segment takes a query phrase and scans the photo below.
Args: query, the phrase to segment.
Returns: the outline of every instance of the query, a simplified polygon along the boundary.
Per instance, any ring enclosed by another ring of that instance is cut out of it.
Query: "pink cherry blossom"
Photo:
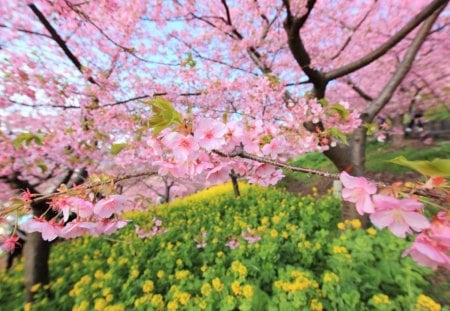
[[[126,201],[126,197],[119,195],[111,195],[111,196],[105,199],[103,199],[97,202],[94,207],[94,214],[99,217],[103,218],[107,218],[111,217],[114,213],[119,213],[124,209],[124,205]]]
[[[376,193],[377,189],[375,185],[363,177],[356,177],[350,176],[347,172],[343,171],[340,175],[340,180],[345,188],[342,191],[342,195],[343,199],[350,202],[355,203],[357,211],[361,216],[365,213],[373,213],[374,211],[373,205],[369,195]]]
[[[55,204],[62,211],[63,215],[64,222],[68,221],[71,212],[76,213],[78,217],[84,218],[88,218],[93,215],[93,211],[94,205],[89,201],[82,199],[78,197],[69,197],[58,200]]]
[[[99,223],[97,223],[95,227],[94,227],[96,235],[99,235],[104,234],[109,235],[124,227],[128,224],[129,221],[125,220],[121,220],[113,219],[111,220],[104,220]]]
[[[393,197],[382,195],[373,195],[373,201],[376,207],[374,213],[370,215],[371,222],[378,228],[388,227],[391,232],[398,237],[405,238],[407,233],[412,234],[411,228],[416,231],[419,232],[430,227],[430,223],[428,219],[418,212],[423,208],[423,204],[413,199],[403,199],[399,200]]]
[[[263,146],[262,151],[264,155],[270,155],[271,159],[275,159],[279,156],[278,155],[285,152],[285,150],[287,143],[284,137],[285,136],[279,136],[273,139],[272,139],[270,143]]]
[[[185,136],[174,132],[172,132],[166,135],[165,135],[162,141],[165,146],[173,150],[174,159],[177,161],[185,161],[189,159],[193,161],[192,155],[200,148],[192,135]]]
[[[214,149],[219,149],[225,144],[225,140],[224,136],[227,132],[227,128],[223,123],[219,122],[209,119],[205,118],[198,120],[194,135],[199,145],[207,151],[210,151]]]
[[[12,254],[14,251],[16,247],[19,243],[18,244],[19,237],[15,235],[14,235],[4,239],[2,242],[2,246],[1,246],[4,251],[9,252]]]
[[[261,240],[261,236],[257,235],[254,231],[249,228],[247,228],[247,230],[241,233],[242,237],[249,243],[252,244],[257,242]]]
[[[62,225],[54,222],[50,222],[36,217],[31,219],[22,225],[22,229],[26,232],[30,233],[33,232],[41,232],[43,240],[51,241],[55,239],[61,235]]]
[[[435,241],[425,232],[423,232],[416,237],[412,246],[403,252],[403,256],[410,255],[418,263],[425,266],[435,269],[439,266],[442,266],[450,270],[450,260],[449,253],[450,249]]]
[[[75,238],[83,235],[88,233],[95,236],[98,235],[96,230],[97,226],[95,223],[84,221],[75,220],[66,224],[61,230],[60,234],[59,234],[62,238],[69,239]]]
[[[229,240],[226,244],[225,242],[225,246],[229,247],[230,249],[234,249],[240,246],[240,244],[238,240],[236,239],[233,239]]]

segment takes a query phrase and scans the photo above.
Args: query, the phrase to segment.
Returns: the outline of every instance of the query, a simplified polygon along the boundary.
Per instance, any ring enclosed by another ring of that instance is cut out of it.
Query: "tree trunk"
[[[236,174],[234,170],[231,170],[231,173],[229,175],[231,179],[234,193],[235,197],[240,197],[240,193],[238,181],[238,174]]]
[[[363,126],[359,126],[350,136],[348,145],[340,144],[323,153],[334,163],[340,172],[345,171],[354,176],[363,176],[365,172],[365,158],[366,136],[366,128]],[[346,202],[344,202],[341,215],[342,220],[356,219],[360,219],[364,227],[368,225],[368,218],[358,214],[354,204]]]
[[[41,233],[37,232],[27,234],[27,240],[24,246],[25,266],[25,279],[26,301],[31,303],[34,299],[34,294],[31,290],[32,286],[36,284],[41,284],[41,288],[49,283],[49,266],[48,262],[50,253],[50,242],[42,240]]]
[[[49,283],[49,259],[51,243],[42,239],[42,234],[38,232],[28,233],[26,242],[24,246],[25,269],[24,272],[25,281],[26,299],[27,302],[32,302],[34,299],[34,294],[31,290],[32,286],[36,284],[41,284],[41,288]],[[46,200],[45,202],[40,202],[32,206],[33,216],[39,217],[44,214],[48,207]],[[46,214],[46,218],[50,219],[51,217],[55,216],[51,210]]]

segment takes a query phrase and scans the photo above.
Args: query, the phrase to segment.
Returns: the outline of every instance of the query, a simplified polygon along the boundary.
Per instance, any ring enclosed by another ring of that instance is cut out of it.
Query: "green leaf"
[[[338,103],[334,104],[329,107],[329,110],[338,114],[339,114],[340,117],[345,120],[348,118],[349,113],[347,109],[342,105]]]
[[[450,159],[435,159],[431,161],[420,160],[418,161],[411,161],[407,160],[404,156],[399,156],[387,162],[393,163],[410,168],[426,176],[450,176]]]
[[[126,143],[119,143],[111,145],[110,151],[112,155],[116,155],[120,153],[127,145]]]
[[[158,134],[163,130],[171,125],[176,124],[182,124],[181,114],[176,111],[169,100],[161,97],[157,97],[151,100],[143,102],[143,103],[151,106],[153,114],[151,118],[147,122],[149,127],[153,129],[154,136]]]
[[[27,133],[22,133],[17,136],[13,141],[14,148],[17,149],[24,143],[28,146],[33,140],[37,145],[43,146],[43,142],[42,137],[39,136],[32,133]]]
[[[378,130],[378,125],[375,123],[364,123],[364,127],[366,127],[367,131],[367,135],[370,136]]]
[[[343,142],[343,143],[348,145],[348,143],[347,139],[346,134],[345,134],[341,131],[335,128],[332,128],[328,129],[328,131],[330,134],[332,136],[336,138],[337,138]]]
[[[323,107],[327,107],[329,104],[327,100],[323,98],[319,99],[318,101],[322,106]]]

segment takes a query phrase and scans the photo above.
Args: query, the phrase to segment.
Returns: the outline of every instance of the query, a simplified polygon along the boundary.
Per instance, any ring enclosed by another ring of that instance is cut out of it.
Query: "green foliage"
[[[27,146],[31,144],[33,142],[38,145],[42,146],[43,144],[43,139],[40,135],[32,134],[34,133],[25,132],[27,133],[22,133],[17,136],[13,141],[14,148],[17,149],[24,143]]]
[[[327,108],[328,110],[338,114],[343,120],[346,120],[348,118],[349,112],[344,106],[338,103],[332,105]]]
[[[148,121],[148,126],[153,129],[154,135],[158,135],[161,131],[170,126],[176,124],[182,124],[182,118],[181,114],[177,112],[169,100],[161,97],[155,97],[154,99],[147,101],[143,101],[143,103],[152,107],[152,117]]]
[[[338,129],[334,128],[329,128],[328,131],[331,135],[332,136],[338,139],[343,142],[343,143],[348,145],[347,137],[346,136],[343,132]]]
[[[125,147],[126,149],[127,144],[125,143],[118,143],[116,144],[112,144],[111,147],[110,151],[112,155],[116,155],[120,153]]]
[[[134,224],[151,229],[153,216],[161,219],[168,232],[148,239],[138,239],[132,223],[113,237],[96,238],[88,237],[61,243],[52,249],[51,260],[52,279],[50,286],[53,296],[51,300],[44,298],[39,288],[32,310],[104,310],[138,310],[170,310],[176,307],[186,310],[389,310],[383,307],[391,306],[391,310],[407,310],[416,303],[418,296],[429,286],[424,277],[430,271],[417,267],[410,258],[401,258],[401,252],[409,243],[384,231],[378,232],[373,228],[369,231],[361,230],[359,221],[352,221],[337,229],[341,202],[329,196],[320,199],[314,196],[296,197],[279,190],[241,185],[242,198],[234,198],[230,185],[214,187],[182,200],[151,209],[146,213],[134,212],[129,215]],[[19,264],[11,274],[0,274],[0,301],[4,310],[19,310],[23,299],[21,280],[23,265]],[[261,240],[251,245],[241,235],[248,227],[261,236]],[[206,232],[207,246],[203,249],[197,248],[194,239],[200,236],[201,232]],[[224,245],[232,237],[237,238],[241,245],[233,250]]]
[[[435,159],[431,161],[427,161],[423,160],[419,161],[411,161],[407,160],[404,156],[399,156],[389,161],[389,162],[404,166],[419,172],[420,173],[425,176],[450,176],[450,159]]]

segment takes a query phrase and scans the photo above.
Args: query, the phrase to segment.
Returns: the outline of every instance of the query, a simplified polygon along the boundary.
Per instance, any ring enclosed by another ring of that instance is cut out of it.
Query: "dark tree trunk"
[[[324,153],[334,164],[340,172],[345,171],[354,176],[363,176],[365,172],[365,159],[366,133],[366,128],[362,126],[354,131],[350,136],[348,145],[340,144]],[[343,220],[354,219],[360,219],[364,226],[367,226],[368,222],[367,217],[363,217],[358,214],[354,204],[344,202],[341,216]]]
[[[24,246],[25,269],[24,272],[25,281],[26,301],[31,303],[34,299],[34,294],[31,290],[32,286],[36,284],[41,284],[41,288],[49,283],[49,259],[51,243],[42,239],[42,234],[38,232],[35,232],[27,234],[27,240]],[[47,200],[36,204],[32,204],[33,215],[40,218],[48,208]],[[46,214],[46,218],[49,219],[55,215],[51,210]]]
[[[49,266],[48,262],[50,253],[50,242],[42,240],[41,233],[37,232],[27,234],[27,241],[24,246],[25,266],[25,279],[26,301],[31,303],[34,299],[34,294],[31,290],[32,286],[36,284],[41,284],[41,286],[47,285],[49,282]]]
[[[238,174],[236,174],[234,170],[231,170],[231,173],[229,175],[231,179],[234,193],[235,197],[240,197],[240,193],[238,181]]]

